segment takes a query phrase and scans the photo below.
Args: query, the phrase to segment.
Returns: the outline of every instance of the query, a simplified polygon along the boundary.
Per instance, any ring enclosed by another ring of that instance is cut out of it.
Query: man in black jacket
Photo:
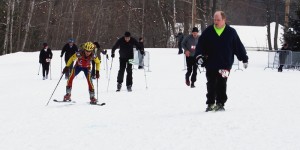
[[[74,39],[70,38],[68,41],[68,43],[66,43],[62,49],[60,57],[64,57],[63,56],[65,52],[65,63],[66,65],[70,57],[78,51],[78,47],[77,46],[74,42]],[[69,77],[70,71],[72,70],[73,66],[73,64],[71,64],[68,72],[65,73],[65,78],[68,79]]]
[[[196,54],[195,54],[198,64],[202,64],[206,68],[207,88],[207,93],[206,95],[207,99],[206,104],[208,105],[206,111],[224,111],[224,105],[227,100],[226,88],[227,86],[227,80],[234,61],[234,55],[236,55],[238,59],[244,63],[244,68],[247,68],[248,64],[248,57],[245,49],[235,29],[234,29],[225,23],[226,18],[225,13],[221,11],[217,11],[214,15],[214,24],[209,26],[204,30],[199,38],[196,48]]]
[[[126,69],[127,74],[126,81],[127,90],[130,92],[132,91],[132,65],[130,62],[134,57],[133,47],[134,45],[136,46],[139,51],[140,49],[141,54],[144,55],[144,49],[143,49],[135,38],[132,38],[130,32],[125,32],[125,35],[119,39],[117,41],[113,47],[111,57],[114,58],[115,56],[115,50],[118,48],[120,48],[119,52],[120,58],[119,57],[120,63],[120,68],[118,73],[117,82],[118,82],[117,87],[117,91],[120,91],[123,81],[125,69]]]

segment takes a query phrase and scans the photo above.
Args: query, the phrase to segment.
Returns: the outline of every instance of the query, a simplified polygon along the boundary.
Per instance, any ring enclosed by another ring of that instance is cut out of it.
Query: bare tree
[[[266,21],[267,27],[267,36],[268,46],[269,50],[272,50],[271,37],[271,31],[270,27],[271,19],[271,14],[270,9],[271,11],[270,6],[270,0],[267,0],[265,1],[266,5],[266,17],[267,23]]]
[[[23,42],[21,49],[21,51],[24,51],[28,36],[31,24],[31,20],[33,15],[34,10],[35,0],[31,0],[30,2],[30,6],[28,14],[28,18],[27,23],[25,29],[25,34]]]
[[[279,4],[278,0],[275,0],[275,25],[274,40],[274,48],[275,50],[278,49],[277,38],[278,40],[278,33],[279,21],[278,17],[279,19],[278,4]]]
[[[2,55],[6,54],[7,53],[9,36],[10,23],[11,19],[10,20],[11,14],[11,5],[12,1],[10,0],[8,0],[7,9],[7,11],[6,24],[5,23],[6,26],[4,38],[3,50]]]
[[[48,39],[48,37],[49,33],[48,35],[49,30],[49,26],[51,14],[52,9],[53,5],[53,4],[52,0],[48,0],[49,2],[48,13],[46,25],[45,30],[45,35],[46,33],[44,40],[45,41],[49,40]]]

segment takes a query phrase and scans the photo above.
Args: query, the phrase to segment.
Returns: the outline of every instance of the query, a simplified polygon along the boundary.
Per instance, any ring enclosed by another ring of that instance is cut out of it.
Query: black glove
[[[144,57],[145,53],[144,50],[141,50],[140,52]]]
[[[63,55],[60,55],[60,57],[63,57]]]
[[[98,70],[96,70],[96,78],[99,79],[100,75]]]
[[[113,54],[112,52],[111,57],[114,58],[115,56],[114,52]]]
[[[42,63],[41,59],[40,61],[39,59],[39,63]]]
[[[68,72],[69,71],[69,67],[66,66],[63,70],[62,74],[63,73],[64,74]]]
[[[107,50],[103,50],[102,53],[104,55],[106,55],[107,54]]]

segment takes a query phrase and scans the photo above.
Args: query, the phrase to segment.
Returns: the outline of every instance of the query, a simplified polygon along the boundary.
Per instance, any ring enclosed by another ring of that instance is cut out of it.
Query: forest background
[[[268,33],[270,33],[269,28],[271,22],[276,22],[276,31],[280,27],[278,24],[287,26],[288,18],[292,18],[296,16],[297,5],[299,7],[299,0],[0,0],[0,55],[3,55],[20,51],[25,52],[39,51],[42,47],[42,43],[47,42],[51,49],[60,50],[69,38],[75,38],[75,43],[79,44],[88,41],[97,41],[101,44],[102,48],[110,49],[117,39],[123,35],[125,31],[130,31],[135,38],[144,37],[145,41],[145,47],[158,48],[177,47],[175,36],[181,28],[185,35],[189,34],[193,26],[199,27],[200,33],[209,25],[213,23],[213,13],[217,10],[221,10],[225,12],[227,16],[227,23],[231,25],[264,26],[268,29]],[[280,43],[276,43],[275,36],[273,45],[270,44],[272,39],[268,37],[269,44],[266,48],[271,50],[280,48]]]

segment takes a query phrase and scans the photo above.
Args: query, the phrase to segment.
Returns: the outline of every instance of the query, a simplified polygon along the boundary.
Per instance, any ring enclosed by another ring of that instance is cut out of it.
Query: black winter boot
[[[195,88],[195,85],[193,81],[191,84],[191,88]]]
[[[122,85],[123,84],[119,83],[117,85],[117,90],[115,91],[119,92],[121,89]]]
[[[132,85],[128,85],[127,88],[127,90],[128,92],[132,92]]]
[[[214,109],[214,104],[208,104],[206,110],[206,112],[213,111]]]
[[[224,105],[220,103],[216,104],[216,106],[214,108],[215,111],[225,111]]]

